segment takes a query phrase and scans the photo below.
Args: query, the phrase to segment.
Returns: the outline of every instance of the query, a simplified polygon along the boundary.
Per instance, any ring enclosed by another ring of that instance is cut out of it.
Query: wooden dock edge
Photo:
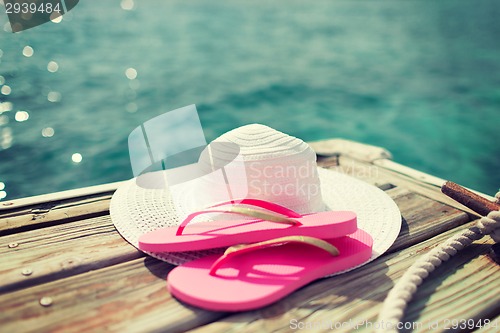
[[[319,157],[332,157],[349,156],[349,158],[373,165],[389,171],[397,173],[414,180],[425,183],[431,186],[440,188],[447,180],[442,179],[392,161],[392,154],[384,148],[376,146],[353,141],[339,138],[308,142],[309,146],[314,150]],[[40,195],[0,202],[0,211],[10,210],[52,202],[67,200],[72,200],[104,194],[112,194],[124,181],[110,183],[92,186]],[[473,212],[466,207],[445,199],[445,203],[466,211],[473,214]],[[488,195],[472,189],[470,190],[490,200],[494,200],[494,197]]]
[[[393,162],[385,149],[340,139],[322,141],[318,151],[318,165],[355,177],[380,188],[396,202],[403,218],[402,231],[393,247],[377,262],[348,276],[319,280],[276,304],[259,310],[233,315],[196,309],[182,304],[165,291],[165,278],[172,266],[145,256],[125,241],[116,231],[109,215],[109,202],[120,182],[10,201],[8,207],[0,211],[0,233],[4,245],[0,250],[4,260],[0,289],[1,327],[5,330],[31,331],[35,324],[39,331],[140,330],[145,325],[152,331],[183,331],[189,329],[218,332],[289,331],[289,319],[302,317],[304,322],[361,319],[374,322],[386,294],[419,254],[427,251],[457,232],[474,225],[475,219],[465,208],[440,192],[440,179]],[[434,322],[443,318],[495,318],[499,315],[498,296],[491,291],[499,269],[486,254],[492,239],[484,239],[441,268],[442,272],[439,279],[428,279],[410,305],[405,316],[406,321]],[[46,296],[54,302],[46,307],[39,303]],[[355,152],[365,148],[366,156]],[[345,289],[353,292],[345,295]]]

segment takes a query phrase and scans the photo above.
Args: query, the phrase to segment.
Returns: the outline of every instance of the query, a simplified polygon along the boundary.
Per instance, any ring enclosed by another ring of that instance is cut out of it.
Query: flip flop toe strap
[[[290,243],[297,243],[310,245],[322,250],[334,256],[339,256],[339,250],[331,244],[321,239],[307,236],[287,236],[250,244],[242,244],[229,247],[219,259],[213,263],[208,274],[215,276],[218,269],[229,260],[241,254],[275,246],[279,246]]]
[[[301,218],[302,215],[285,207],[266,201],[255,199],[243,199],[243,200],[223,202],[212,206],[207,209],[190,214],[179,226],[176,233],[177,236],[182,235],[184,229],[194,218],[200,215],[210,213],[226,213],[237,214],[255,218],[262,220],[293,225],[300,225],[302,224],[293,218]],[[241,204],[261,208],[268,211],[265,211],[253,208],[237,206],[233,206],[236,204]],[[226,209],[216,209],[219,207],[232,204],[232,208]]]

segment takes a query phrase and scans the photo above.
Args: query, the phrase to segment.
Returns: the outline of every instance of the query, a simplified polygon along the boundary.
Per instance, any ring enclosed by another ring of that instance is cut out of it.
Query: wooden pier
[[[210,312],[180,303],[167,292],[165,278],[173,266],[145,255],[126,242],[114,228],[109,215],[109,203],[117,183],[10,201],[0,201],[0,332],[82,332],[87,331],[128,332],[177,332],[181,331],[220,332],[323,331],[350,332],[354,330],[368,332],[376,325],[382,302],[393,285],[419,256],[454,234],[474,224],[478,215],[442,194],[439,189],[444,180],[417,171],[392,161],[390,153],[381,148],[339,139],[310,143],[318,155],[318,165],[353,176],[383,189],[399,206],[403,219],[401,233],[389,252],[363,267],[339,276],[319,280],[306,286],[273,305],[258,310],[239,313]],[[421,286],[405,314],[404,321],[416,332],[455,332],[459,331],[500,332],[500,267],[488,254],[493,241],[486,236],[437,269]],[[465,326],[453,328],[454,323],[469,323]]]

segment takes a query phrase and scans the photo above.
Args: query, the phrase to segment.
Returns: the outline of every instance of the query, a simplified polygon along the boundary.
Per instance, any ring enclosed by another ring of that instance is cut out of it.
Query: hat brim
[[[321,189],[323,201],[328,210],[347,210],[354,211],[357,215],[358,227],[370,234],[373,239],[373,249],[370,261],[374,260],[388,250],[399,235],[401,224],[401,214],[397,205],[385,192],[374,186],[336,171],[324,169],[319,167],[318,172],[321,184]],[[174,226],[180,224],[167,189],[144,189],[137,185],[135,179],[131,179],[120,186],[113,195],[110,206],[110,216],[117,230],[129,243],[138,249],[138,239],[143,234],[161,227]],[[157,253],[144,252],[158,259],[177,265],[214,253],[221,253],[224,249],[215,249],[211,250],[171,253],[167,252]]]

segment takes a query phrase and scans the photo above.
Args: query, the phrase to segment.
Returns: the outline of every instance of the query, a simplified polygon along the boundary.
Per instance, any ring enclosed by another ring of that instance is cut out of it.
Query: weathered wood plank
[[[72,201],[79,198],[83,198],[113,193],[122,182],[118,182],[110,183],[86,187],[46,194],[5,201],[0,202],[0,213],[5,210],[18,210],[25,207],[38,206],[42,206],[45,204],[51,204],[55,202]]]
[[[105,215],[108,213],[111,194],[107,193],[83,198],[76,198],[72,200],[67,200],[59,202],[46,203],[42,205],[26,207],[14,210],[0,212],[0,235],[6,235],[33,229],[46,227],[62,223]]]
[[[362,180],[379,187],[385,184],[390,184],[407,189],[413,192],[455,208],[467,212],[471,217],[471,219],[478,217],[478,214],[466,207],[441,193],[439,186],[418,181],[418,180],[404,174],[393,171],[371,164],[361,162],[345,156],[339,156],[338,158],[332,159],[332,158],[321,160],[319,164],[324,167],[341,172]],[[482,193],[482,196],[489,197]]]
[[[12,235],[0,237],[0,274],[2,278],[0,282],[0,292],[4,292],[25,287],[100,268],[141,257],[143,254],[125,241],[116,231],[109,216],[104,216],[50,227]],[[32,272],[28,274],[22,274],[25,269]],[[9,244],[17,244],[14,248]]]
[[[376,319],[382,303],[390,289],[415,260],[416,256],[441,243],[450,236],[464,227],[440,235],[399,252],[385,256],[370,264],[359,269],[336,277],[320,280],[303,288],[277,303],[262,309],[232,315],[218,321],[192,331],[197,332],[287,332],[291,330],[316,326],[316,331],[331,331],[331,324],[337,332],[350,332],[356,330],[370,332],[370,327],[377,324]],[[500,277],[500,266],[491,264],[485,255],[492,240],[485,238],[462,252],[447,263],[423,284],[415,300],[410,303],[405,320],[424,323],[424,328],[415,330],[424,333],[427,324],[443,318],[458,318],[462,315],[479,315],[485,312],[500,312],[500,287],[496,282]],[[428,303],[429,293],[433,293],[431,307],[421,310]]]
[[[396,187],[386,191],[397,204],[401,212],[403,219],[402,229],[396,241],[389,250],[390,253],[411,246],[424,240],[435,236],[440,233],[454,228],[470,221],[469,216],[465,213],[448,206],[401,188]]]
[[[167,293],[165,278],[173,266],[148,257],[135,260],[110,267],[22,290],[9,294],[0,296],[0,326],[4,332],[80,332],[84,331],[139,332],[161,331],[180,332],[216,320],[226,314],[222,313],[205,311],[181,305]],[[39,304],[41,297],[49,297],[53,300],[50,306],[44,307]]]

